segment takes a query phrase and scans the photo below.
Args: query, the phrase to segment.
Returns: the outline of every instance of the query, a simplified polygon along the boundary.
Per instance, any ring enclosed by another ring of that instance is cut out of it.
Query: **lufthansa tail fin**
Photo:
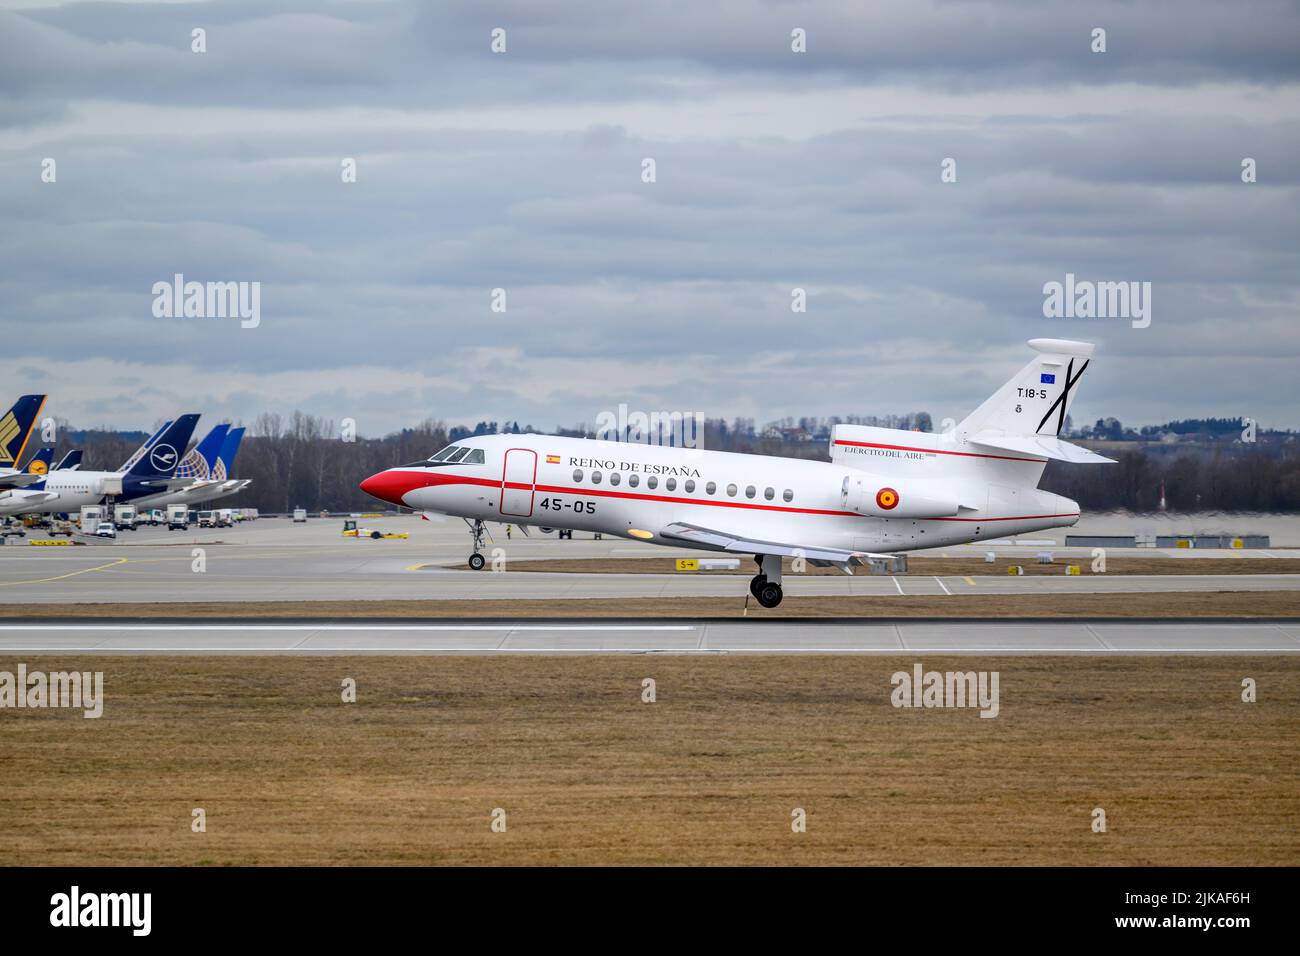
[[[43,447],[36,452],[26,465],[24,470],[29,473],[44,475],[49,472],[53,456],[54,449],[51,447]]]
[[[130,476],[145,479],[171,478],[179,465],[183,451],[187,446],[200,416],[196,414],[185,414],[162,428],[143,447],[125,473]]]
[[[122,475],[130,472],[136,464],[162,435],[173,424],[173,420],[167,420],[161,427],[134,452],[118,470]]]
[[[66,470],[70,471],[75,470],[80,466],[83,455],[83,450],[79,449],[73,449],[67,453],[59,463],[54,468],[54,470]]]
[[[0,419],[0,468],[15,468],[22,455],[31,432],[47,397],[47,395],[23,395]]]

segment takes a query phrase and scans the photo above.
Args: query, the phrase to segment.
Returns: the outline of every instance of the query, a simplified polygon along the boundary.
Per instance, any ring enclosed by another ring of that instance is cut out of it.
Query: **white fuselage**
[[[12,492],[0,495],[0,515],[11,515],[34,512],[51,513],[75,512],[85,505],[101,504],[105,496],[105,479],[121,479],[121,473],[65,470],[55,470],[50,472],[44,480],[42,491],[17,489]]]
[[[857,457],[828,462],[528,434],[479,436],[455,444],[485,451],[482,465],[418,463],[381,472],[363,486],[370,494],[413,508],[467,518],[597,532],[683,547],[683,541],[661,539],[658,530],[679,522],[756,541],[789,542],[863,552],[901,551],[965,543],[1075,524],[1079,510],[1075,502],[1033,487],[1042,468],[1041,460],[945,449],[950,437],[871,429],[899,442],[836,442],[887,458]]]

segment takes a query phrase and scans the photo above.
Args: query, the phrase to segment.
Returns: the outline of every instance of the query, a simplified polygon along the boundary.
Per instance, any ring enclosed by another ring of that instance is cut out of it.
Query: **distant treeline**
[[[1172,454],[1159,448],[1116,452],[1104,450],[1100,452],[1117,460],[1113,465],[1072,465],[1050,462],[1040,487],[1076,500],[1084,510],[1156,511],[1163,488],[1167,510],[1181,512],[1211,510],[1231,511],[1300,512],[1300,450],[1292,443],[1263,446],[1244,444],[1217,447],[1206,453],[1180,452]]]
[[[1113,465],[1048,465],[1041,487],[1074,499],[1088,510],[1126,509],[1144,511],[1158,508],[1162,485],[1169,511],[1213,510],[1300,511],[1300,442],[1287,433],[1262,433],[1260,442],[1216,441],[1189,444],[1152,442],[1117,450],[1089,442],[1103,454],[1118,460]],[[299,506],[314,511],[357,511],[379,506],[358,488],[359,481],[382,469],[425,458],[448,443],[475,434],[534,432],[538,429],[513,423],[482,422],[473,427],[451,426],[435,419],[381,438],[344,439],[336,422],[294,411],[289,417],[266,413],[250,424],[234,465],[235,477],[252,479],[252,486],[225,501],[232,506],[254,507],[266,512],[287,512]],[[828,460],[825,437],[810,438],[811,421],[795,422],[793,429],[755,428],[749,420],[709,420],[705,422],[703,447],[716,450]],[[86,469],[117,468],[141,443],[137,434],[95,430],[74,433],[61,428],[56,456],[75,446],[86,449]],[[578,426],[557,433],[577,437],[593,434],[589,428]],[[915,427],[929,425],[928,415],[905,416]]]

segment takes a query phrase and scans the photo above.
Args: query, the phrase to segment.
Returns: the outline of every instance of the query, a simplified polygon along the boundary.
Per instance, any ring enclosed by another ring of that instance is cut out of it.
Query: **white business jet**
[[[1036,356],[954,429],[939,434],[840,424],[833,429],[829,462],[529,434],[484,435],[458,441],[423,461],[388,469],[366,479],[359,487],[373,497],[415,509],[462,517],[470,524],[473,546],[469,567],[481,570],[485,520],[615,534],[662,545],[754,555],[759,568],[750,590],[763,607],[776,607],[782,600],[782,557],[796,556],[818,566],[837,566],[846,571],[886,553],[953,545],[1076,524],[1080,509],[1074,501],[1036,488],[1049,458],[1079,464],[1111,461],[1058,437],[1080,378],[1089,366],[1093,344],[1037,338],[1029,343]]]

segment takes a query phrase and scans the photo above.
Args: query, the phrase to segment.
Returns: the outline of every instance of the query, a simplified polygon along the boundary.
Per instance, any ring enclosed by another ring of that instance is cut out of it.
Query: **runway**
[[[505,538],[498,527],[488,557],[504,570],[473,572],[452,565],[465,561],[468,536],[460,522],[433,523],[408,516],[364,520],[365,525],[410,534],[406,539],[343,539],[340,521],[317,519],[307,525],[269,518],[234,528],[170,532],[153,528],[121,533],[117,545],[32,547],[21,543],[0,547],[0,599],[10,604],[318,601],[619,599],[671,599],[685,597],[744,597],[746,577],[726,574],[592,574],[510,570],[511,562],[566,558],[699,556],[699,552],[662,548],[621,538],[557,540],[555,535]],[[1196,574],[1198,559],[1211,554],[1239,558],[1245,563],[1273,552],[1183,552],[1167,557],[1189,573],[1173,575],[1094,574],[1033,576],[983,575],[786,575],[786,596],[931,597],[1027,594],[1113,594],[1162,592],[1277,591],[1300,592],[1300,574]],[[1000,556],[1024,557],[1026,565],[1047,545],[988,542],[977,546],[941,549],[926,553],[971,558],[992,550]],[[1091,559],[1089,550],[1053,548],[1055,555],[1085,563]]]
[[[414,623],[382,620],[227,622],[186,623],[145,620],[95,624],[42,621],[0,623],[0,656],[83,655],[241,655],[274,656],[349,655],[435,655],[779,654],[1041,656],[1239,655],[1272,656],[1300,654],[1300,621],[1176,623],[1145,621],[1013,621],[1002,623],[942,620],[836,622],[732,621],[527,621]]]

